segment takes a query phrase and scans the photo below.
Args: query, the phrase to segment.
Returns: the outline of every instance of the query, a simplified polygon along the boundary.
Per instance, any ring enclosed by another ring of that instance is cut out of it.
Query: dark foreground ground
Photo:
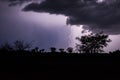
[[[38,53],[19,52],[3,52],[1,53],[0,54],[0,80],[72,80],[70,79],[75,80],[120,80],[120,55],[118,54],[75,54],[57,53],[46,53],[42,54]]]

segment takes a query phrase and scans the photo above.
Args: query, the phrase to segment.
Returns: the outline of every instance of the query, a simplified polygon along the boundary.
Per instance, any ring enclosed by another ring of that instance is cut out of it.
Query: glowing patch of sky
[[[103,0],[97,0],[97,3],[101,3],[105,1]]]
[[[108,37],[112,40],[111,44],[110,42],[107,48],[105,48],[105,50],[106,52],[118,50],[119,49],[120,51],[120,44],[119,46],[120,39],[120,35],[111,35]]]

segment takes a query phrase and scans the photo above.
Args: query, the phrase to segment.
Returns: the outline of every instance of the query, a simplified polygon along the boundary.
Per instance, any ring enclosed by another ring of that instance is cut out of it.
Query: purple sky
[[[63,3],[67,3],[68,0],[65,1],[67,2],[63,2],[66,0],[62,0],[61,3],[62,4],[58,6],[54,5],[56,8],[54,9],[52,9],[51,4],[52,6],[51,0],[46,0],[46,1],[44,4],[40,9],[35,6],[29,7],[30,6],[26,6],[26,11],[22,11],[22,9],[28,4],[26,3],[21,6],[17,5],[18,6],[12,6],[10,7],[8,2],[0,2],[0,44],[2,44],[6,42],[13,42],[16,40],[24,40],[28,42],[32,42],[33,46],[38,46],[41,48],[49,49],[51,47],[64,48],[71,47],[75,47],[75,43],[77,42],[75,39],[75,37],[80,36],[85,34],[81,34],[81,31],[85,29],[95,32],[101,30],[102,30],[109,34],[112,41],[106,49],[105,47],[105,51],[112,51],[120,48],[119,42],[120,36],[120,26],[119,28],[120,23],[118,22],[120,13],[119,14],[120,11],[117,11],[117,8],[116,11],[118,13],[113,13],[107,14],[110,12],[112,12],[111,7],[109,11],[103,10],[100,11],[105,13],[98,13],[100,12],[96,9],[96,5],[92,4],[86,4],[88,5],[83,8],[77,8],[79,9],[73,8],[75,9],[71,8],[69,9],[65,6],[63,11],[57,10],[57,7],[61,8],[61,6],[64,6]],[[82,12],[80,11],[78,10],[81,9],[83,10],[83,12],[87,12],[88,9],[90,13],[89,13],[88,17],[90,17],[91,19],[92,20],[88,19],[87,21],[84,19],[82,19],[81,15],[85,16],[83,15],[85,14],[78,14]],[[87,28],[80,26],[84,24],[87,25],[91,26]],[[113,2],[108,1],[111,3],[104,3],[105,6],[106,5],[111,5]],[[110,18],[111,19],[118,20],[115,22],[111,22],[113,21],[108,19]],[[104,2],[99,1],[99,4],[102,5],[103,3]],[[99,17],[102,15],[106,15],[107,16]],[[96,17],[100,18],[102,19],[96,19]],[[75,12],[70,12],[73,10]],[[67,21],[69,25],[66,24]],[[39,5],[41,4],[37,4],[35,5]],[[102,20],[107,19],[104,21]],[[73,0],[71,0],[72,3]],[[96,21],[98,20],[99,22]],[[114,0],[110,0],[112,1]],[[50,6],[50,10],[49,8]],[[117,15],[117,19],[116,17]]]
[[[72,31],[71,31],[70,27],[66,26],[66,17],[61,15],[51,15],[47,13],[41,13],[29,12],[25,12],[21,11],[21,7],[20,6],[14,7],[7,7],[9,6],[5,3],[0,3],[0,11],[1,9],[0,18],[0,37],[0,44],[7,42],[11,42],[11,43],[15,41],[16,40],[24,40],[30,42],[32,42],[33,46],[39,46],[41,48],[49,49],[50,47],[67,48],[70,44],[71,46],[71,36],[70,36]]]

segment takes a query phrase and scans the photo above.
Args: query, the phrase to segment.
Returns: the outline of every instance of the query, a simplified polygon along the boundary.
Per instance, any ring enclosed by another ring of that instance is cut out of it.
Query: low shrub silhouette
[[[39,51],[40,53],[44,53],[45,51],[45,49],[40,49]]]
[[[55,47],[51,47],[51,49],[50,47],[51,53],[55,53],[56,52],[56,48]]]
[[[68,53],[73,53],[73,48],[72,47],[68,47],[67,50]]]
[[[60,53],[64,53],[65,52],[63,48],[61,48],[59,49]]]

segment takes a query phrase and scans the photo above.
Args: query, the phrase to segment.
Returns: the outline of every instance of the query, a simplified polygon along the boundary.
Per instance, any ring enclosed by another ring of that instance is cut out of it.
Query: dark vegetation
[[[80,44],[76,44],[76,53],[75,50],[71,47],[66,48],[68,49],[59,48],[61,49],[56,49],[55,47],[51,47],[50,50],[50,52],[46,52],[45,49],[40,49],[37,47],[33,48],[35,49],[29,49],[31,48],[31,44],[30,43],[26,43],[23,41],[16,41],[12,44],[14,45],[9,45],[9,43],[7,43],[1,46],[0,51],[0,74],[2,79],[15,80],[22,80],[26,79],[31,80],[36,80],[45,79],[43,80],[50,79],[55,79],[59,80],[64,79],[84,79],[82,80],[91,79],[99,80],[103,79],[110,80],[115,79],[119,79],[120,71],[120,51],[118,50],[113,52],[107,53],[103,53],[103,48],[106,47],[111,40],[107,38],[109,36],[102,33],[97,33],[99,34],[93,34],[82,36],[81,38],[77,37],[77,41],[78,40],[82,43]]]

